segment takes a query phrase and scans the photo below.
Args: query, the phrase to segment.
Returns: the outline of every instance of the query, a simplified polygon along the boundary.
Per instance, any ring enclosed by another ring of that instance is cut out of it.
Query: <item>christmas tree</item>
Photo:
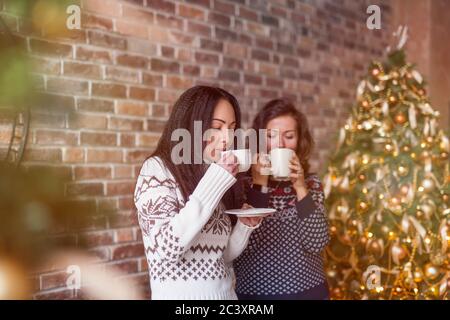
[[[449,136],[438,128],[439,113],[432,108],[427,97],[424,80],[413,64],[406,62],[404,50],[399,49],[390,53],[384,63],[375,61],[371,63],[367,74],[357,87],[357,100],[344,127],[340,129],[336,151],[330,160],[324,180],[324,185],[332,239],[326,253],[327,274],[333,299],[448,299],[450,226],[449,190],[450,181],[449,166]]]

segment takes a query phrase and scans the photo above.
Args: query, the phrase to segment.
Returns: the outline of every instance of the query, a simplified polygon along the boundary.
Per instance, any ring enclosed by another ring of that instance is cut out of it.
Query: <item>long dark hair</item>
[[[171,172],[180,188],[185,201],[191,195],[206,171],[207,165],[202,162],[201,164],[196,164],[193,159],[202,159],[202,154],[195,154],[195,148],[191,148],[190,163],[174,164],[171,158],[171,154],[173,147],[179,143],[179,141],[172,141],[171,136],[173,131],[177,129],[187,129],[191,137],[191,146],[194,146],[194,121],[202,121],[202,134],[210,128],[215,107],[221,100],[225,100],[230,103],[234,110],[236,121],[236,129],[241,128],[241,119],[240,108],[237,100],[232,94],[218,87],[200,86],[196,86],[189,89],[182,94],[175,103],[171,114],[156,148],[150,157],[158,156],[162,160],[164,164]],[[238,180],[225,194],[222,200],[227,209],[241,208],[243,202],[241,178],[239,174]],[[202,142],[201,153],[206,146],[206,142]]]
[[[252,127],[258,132],[259,129],[266,129],[269,121],[275,118],[288,115],[293,117],[297,124],[298,141],[297,148],[297,155],[299,158],[306,177],[309,173],[310,167],[309,160],[314,146],[314,142],[309,130],[308,122],[306,116],[301,111],[297,110],[295,106],[291,101],[281,98],[283,99],[275,99],[270,101],[262,108],[254,119]]]

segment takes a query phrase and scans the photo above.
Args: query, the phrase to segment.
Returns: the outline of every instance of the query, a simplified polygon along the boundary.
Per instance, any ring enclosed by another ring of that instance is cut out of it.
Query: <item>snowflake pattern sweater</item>
[[[238,222],[233,228],[229,216],[223,213],[224,206],[220,201],[227,190],[236,182],[236,178],[220,166],[214,163],[210,165],[189,199],[185,202],[178,185],[173,176],[158,157],[152,157],[143,164],[138,178],[134,196],[146,254],[149,270],[152,299],[237,299],[233,286],[232,261],[244,250],[253,229]]]
[[[268,193],[263,193],[252,187],[251,183],[247,183],[247,202],[255,207],[269,207],[278,210],[275,214],[264,219],[259,228],[251,234],[247,248],[234,263],[237,284],[236,288],[239,298],[246,299],[275,299],[279,298],[294,299],[323,299],[327,297],[328,291],[324,272],[322,252],[329,241],[328,224],[324,207],[324,195],[320,180],[317,175],[312,174],[304,178],[308,188],[308,194],[299,201],[290,181],[280,182],[269,180]]]

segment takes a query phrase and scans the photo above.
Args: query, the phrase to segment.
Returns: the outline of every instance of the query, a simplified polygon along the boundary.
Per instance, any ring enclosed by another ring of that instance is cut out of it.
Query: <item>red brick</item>
[[[113,169],[113,178],[116,179],[124,179],[124,178],[128,179],[133,178],[133,170],[132,166],[128,165],[124,165],[120,166],[116,165]]]
[[[208,39],[203,39],[203,37],[200,41],[200,47],[205,50],[210,50],[220,52],[224,51],[223,50],[223,44],[222,42]]]
[[[179,73],[180,67],[179,63],[178,62],[162,60],[160,59],[153,58],[151,61],[151,69],[154,71],[160,72],[175,73]]]
[[[70,128],[79,129],[106,129],[107,125],[107,120],[106,116],[100,115],[86,114],[78,113],[74,113],[69,115],[69,119],[68,123]]]
[[[156,147],[157,144],[160,138],[160,135],[158,134],[152,134],[142,133],[138,135],[138,146],[145,147]]]
[[[109,133],[87,132],[82,132],[80,136],[80,138],[81,144],[90,145],[112,146],[116,146],[117,144],[117,134],[115,133]]]
[[[154,86],[159,87],[161,87],[163,84],[163,77],[162,75],[147,73],[143,73],[143,84],[148,85],[154,87]]]
[[[141,244],[129,244],[125,245],[120,245],[114,248],[113,251],[112,255],[113,259],[122,259],[134,257],[139,257],[145,254],[143,245]]]
[[[126,154],[126,162],[129,163],[140,163],[142,162],[151,154],[152,150],[150,147],[149,149],[141,150],[128,151]]]
[[[184,65],[183,68],[183,74],[189,76],[199,76],[200,74],[200,67],[195,65]]]
[[[100,14],[109,16],[116,17],[120,16],[120,3],[117,1],[94,0],[93,0],[83,0],[82,4],[83,6],[83,10],[88,11],[95,12]]]
[[[112,150],[92,149],[88,149],[87,152],[87,162],[90,163],[119,163],[123,162],[123,155],[121,150]]]
[[[116,272],[120,272],[122,274],[132,274],[137,273],[139,268],[138,261],[136,260],[124,260],[126,261],[121,261],[110,264],[107,264],[105,267],[106,270],[111,270]]]
[[[157,99],[157,101],[162,102],[166,102],[171,104],[174,103],[180,94],[178,91],[161,89],[162,90],[158,90]]]
[[[163,121],[150,119],[148,120],[147,121],[147,127],[149,131],[160,132],[162,132],[166,124],[166,121]]]
[[[103,100],[97,99],[78,99],[78,110],[83,111],[93,112],[110,113],[114,112],[114,105],[112,101]]]
[[[172,32],[169,32],[168,38],[172,44],[179,45],[189,46],[193,46],[196,39],[196,37],[192,35],[187,35],[189,34],[174,31],[170,31]]]
[[[133,194],[135,186],[135,182],[128,182],[123,181],[119,182],[108,182],[107,185],[107,194],[108,196],[127,195]]]
[[[214,0],[214,8],[215,10],[225,14],[234,15],[236,11],[235,6],[234,4],[219,0]]]
[[[79,167],[75,167],[74,170],[74,174],[75,180],[91,180],[106,179],[110,179],[112,176],[112,172],[111,167],[97,166],[83,166]]]
[[[69,274],[64,271],[60,271],[62,272],[57,272],[46,274],[41,275],[41,285],[40,290],[45,290],[52,289],[65,286],[66,281],[69,276]]]
[[[109,120],[109,129],[116,131],[143,131],[144,121],[145,120],[131,119],[117,117],[111,117]]]
[[[53,145],[76,145],[78,142],[78,134],[73,132],[69,132],[57,130],[38,130],[35,132],[36,144]]]
[[[149,7],[155,10],[171,14],[175,14],[175,5],[172,1],[162,0],[152,0],[146,2],[147,7]]]
[[[147,68],[148,63],[148,59],[144,57],[140,56],[130,55],[127,54],[117,55],[117,64],[130,67],[143,69]]]
[[[121,34],[129,36],[137,37],[145,39],[149,38],[148,37],[148,29],[146,25],[141,23],[131,23],[126,21],[118,20],[115,25],[116,31]]]
[[[139,75],[138,71],[124,68],[108,67],[106,67],[105,78],[107,80],[112,80],[120,82],[124,82],[137,83],[139,82]]]
[[[155,89],[136,87],[130,87],[130,92],[129,96],[130,98],[138,100],[153,101],[155,100]]]
[[[73,49],[71,45],[63,44],[42,40],[34,39],[30,39],[30,47],[32,52],[35,53],[42,54],[47,56],[68,57],[72,57]]]
[[[149,34],[148,37],[151,42],[156,43],[170,43],[169,34],[170,34],[166,29],[159,26],[153,26],[148,29]]]
[[[89,14],[84,14],[81,20],[82,24],[82,28],[91,29],[96,29],[108,31],[113,29],[113,22],[111,18],[102,17],[97,15]]]
[[[126,87],[122,85],[117,84],[97,83],[93,83],[92,86],[92,94],[98,96],[110,97],[117,98],[126,98]]]
[[[165,46],[161,46],[161,56],[165,58],[174,58],[175,56],[175,49],[171,47]]]
[[[157,14],[155,24],[158,26],[166,28],[172,28],[178,30],[182,29],[183,25],[183,20],[174,16],[167,16],[165,15]]]
[[[135,134],[133,133],[121,133],[119,137],[120,139],[120,143],[118,144],[122,147],[132,147],[136,146],[136,141]]]
[[[82,235],[83,241],[88,247],[92,247],[108,245],[113,244],[113,236],[112,231],[106,230],[108,231],[98,231],[83,233]]]
[[[154,19],[154,13],[142,8],[138,8],[126,5],[122,5],[122,16],[132,21],[144,23],[153,23]]]
[[[74,62],[70,62],[66,61],[65,63],[64,61],[64,75],[82,77],[82,78],[97,79],[101,79],[102,77],[102,71],[100,67],[100,66],[92,64],[87,64]]]
[[[140,266],[139,270],[142,272],[144,271],[148,271],[148,263],[146,258],[145,257],[141,259],[140,260]]]
[[[61,73],[61,62],[58,60],[52,60],[43,58],[35,57],[30,57],[30,61],[33,66],[33,71],[46,74],[55,75],[60,75]]]
[[[231,23],[231,21],[230,17],[216,12],[210,12],[208,15],[208,22],[212,24],[213,25],[220,25],[226,27],[230,27]]]
[[[111,55],[110,52],[96,49],[96,50],[89,49],[85,47],[77,47],[76,50],[76,58],[79,60],[94,62],[103,63],[111,63],[112,61]]]
[[[151,115],[155,117],[166,117],[167,115],[167,111],[168,111],[165,105],[161,104],[153,104],[151,107]]]
[[[61,149],[51,149],[47,148],[43,149],[33,148],[26,148],[24,154],[23,160],[26,161],[50,162],[55,162],[57,163],[62,161],[62,153]]]
[[[114,242],[117,243],[130,242],[135,240],[134,235],[133,229],[131,228],[122,228],[124,229],[119,229],[114,231]]]
[[[194,34],[206,37],[210,37],[212,32],[211,26],[210,26],[207,24],[203,24],[190,21],[188,21],[187,26],[187,28],[188,32]]]
[[[66,190],[68,195],[71,196],[99,196],[104,194],[104,190],[103,189],[104,187],[102,183],[71,183],[66,186]]]
[[[117,107],[117,113],[119,114],[137,116],[146,116],[148,113],[148,108],[147,104],[143,103],[133,102],[124,101],[122,102],[118,102]]]
[[[200,6],[202,6],[208,9],[211,8],[211,2],[213,1],[209,0],[187,0],[186,2],[194,4]]]
[[[167,78],[167,87],[178,89],[186,89],[192,86],[193,85],[193,81],[187,78],[176,76],[172,76],[168,75]]]
[[[102,32],[96,31],[88,31],[88,35],[89,43],[95,45],[102,46],[110,49],[113,48],[118,49],[125,50],[127,46],[126,38],[115,36],[110,35]]]
[[[134,197],[132,196],[128,196],[130,197],[121,197],[119,200],[119,209],[122,210],[135,210]]]
[[[216,65],[219,63],[219,56],[216,54],[207,53],[203,52],[196,52],[195,54],[195,58],[197,63],[205,64],[209,64]]]
[[[87,95],[89,91],[89,86],[88,82],[82,81],[65,79],[57,78],[47,78],[47,88],[49,91],[53,91],[58,93],[79,94],[83,95]]]
[[[205,18],[205,14],[204,10],[200,9],[197,8],[189,5],[179,4],[178,9],[178,14],[183,17],[186,18],[191,19],[202,20],[202,22]]]
[[[63,161],[67,163],[80,163],[84,162],[85,156],[85,152],[84,148],[80,148],[76,147],[74,148],[65,148],[63,154]]]

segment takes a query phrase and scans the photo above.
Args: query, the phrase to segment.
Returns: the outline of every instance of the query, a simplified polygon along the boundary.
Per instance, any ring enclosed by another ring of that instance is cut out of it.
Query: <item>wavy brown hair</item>
[[[310,133],[307,119],[304,113],[296,109],[295,105],[290,100],[284,99],[274,99],[265,104],[263,108],[259,112],[254,119],[252,127],[258,132],[259,129],[266,129],[269,121],[278,117],[287,115],[293,117],[297,124],[298,141],[296,153],[300,160],[305,176],[310,173],[310,167],[309,160],[314,146],[314,142],[311,133]]]

